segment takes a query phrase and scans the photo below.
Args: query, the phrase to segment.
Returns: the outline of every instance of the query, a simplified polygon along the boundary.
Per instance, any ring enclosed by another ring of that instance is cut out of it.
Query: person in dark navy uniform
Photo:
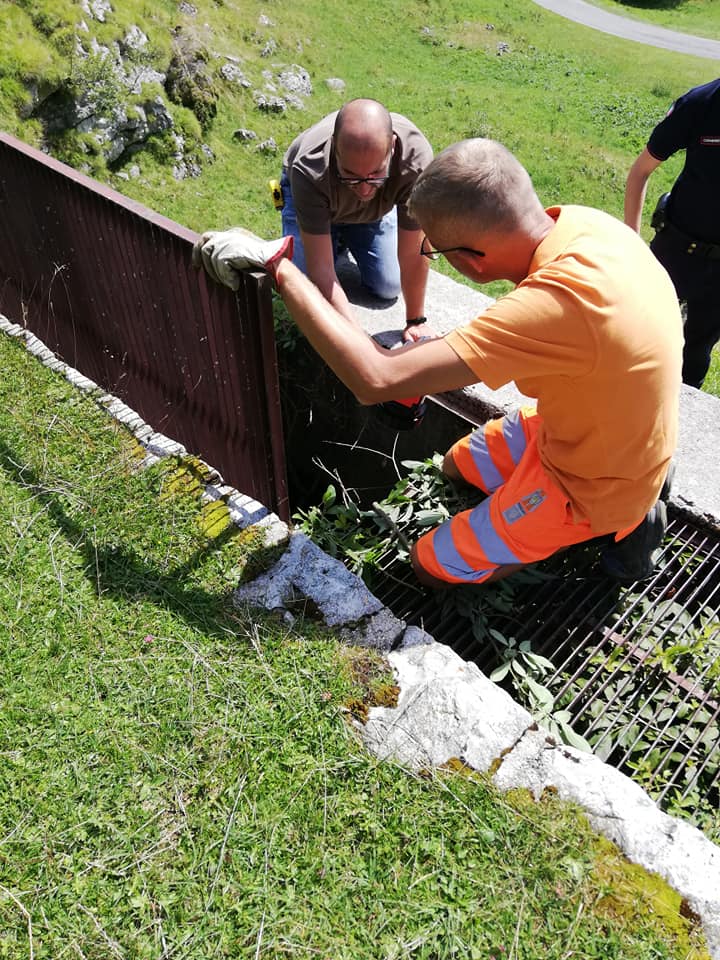
[[[672,278],[679,299],[686,303],[685,342],[683,357],[683,382],[701,388],[709,367],[713,348],[720,338],[720,78],[690,90],[675,101],[665,117],[654,129],[645,148],[630,169],[625,190],[625,222],[639,233],[648,178],[661,163],[680,150],[685,150],[685,164],[670,192],[661,197],[652,219],[656,233],[650,247]]]

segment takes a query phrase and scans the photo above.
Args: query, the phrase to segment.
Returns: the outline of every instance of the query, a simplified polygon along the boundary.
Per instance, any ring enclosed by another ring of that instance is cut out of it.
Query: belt
[[[671,236],[679,240],[684,249],[685,253],[712,260],[720,260],[720,244],[710,243],[698,240],[685,233],[679,229],[666,218],[665,219],[663,230],[668,232]]]

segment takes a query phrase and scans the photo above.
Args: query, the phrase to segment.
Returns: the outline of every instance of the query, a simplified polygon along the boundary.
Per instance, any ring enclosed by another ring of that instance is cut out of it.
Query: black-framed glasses
[[[423,237],[420,250],[420,255],[435,261],[447,253],[458,252],[475,255],[481,257],[485,256],[484,252],[461,246],[439,250],[434,249],[427,242],[427,238]]]
[[[348,186],[354,186],[366,183],[371,186],[378,187],[382,186],[389,178],[388,176],[378,177],[374,177],[374,176],[362,178],[352,177],[345,177],[338,175],[337,179],[341,183]]]
[[[377,167],[376,170],[385,169],[385,175],[372,174],[366,177],[350,176],[343,176],[341,173],[341,162],[336,152],[334,158],[337,178],[340,183],[346,186],[357,186],[363,184],[367,184],[372,187],[378,188],[383,186],[389,178],[389,169],[393,154],[394,148],[394,142],[382,167]]]

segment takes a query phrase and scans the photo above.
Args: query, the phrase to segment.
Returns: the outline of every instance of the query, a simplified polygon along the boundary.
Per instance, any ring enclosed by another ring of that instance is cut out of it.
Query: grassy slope
[[[114,17],[123,23],[141,22],[157,49],[167,43],[167,32],[176,24],[205,42],[214,53],[240,57],[242,69],[257,88],[263,86],[262,71],[298,62],[309,71],[315,91],[303,111],[292,109],[282,116],[262,114],[254,105],[252,93],[224,84],[217,117],[205,138],[217,156],[199,178],[178,182],[146,153],[132,158],[141,165],[142,177],[129,181],[110,175],[110,182],[122,192],[197,230],[241,223],[268,237],[277,233],[280,221],[270,202],[266,180],[278,174],[283,149],[298,132],[351,96],[372,95],[415,120],[437,148],[467,136],[482,135],[500,139],[515,151],[531,172],[541,198],[547,204],[572,201],[599,207],[621,216],[626,172],[650,131],[675,95],[713,75],[713,64],[598,34],[551,14],[527,0],[485,0],[480,9],[470,0],[384,3],[370,0],[359,8],[312,0],[294,6],[251,1],[243,5],[200,3],[198,17],[179,16],[173,3],[154,4],[151,18],[141,0],[124,0]],[[10,63],[25,63],[25,73],[59,69],[42,63],[35,34],[32,44],[26,18],[19,47],[5,31],[5,55]],[[680,158],[673,158],[651,178],[645,232],[649,239],[649,212],[657,196],[669,187],[680,168]],[[241,125],[256,130],[260,139],[273,136],[279,148],[276,155],[265,155],[232,139],[232,131]],[[38,134],[35,127],[19,128],[9,114],[9,100],[1,94],[8,84],[0,81],[0,123],[31,140]],[[0,14],[17,33],[19,13],[0,0]],[[340,76],[348,84],[342,96],[329,91],[324,82],[328,76]],[[263,58],[260,51],[270,36],[279,44],[273,57]],[[99,26],[106,41],[118,27],[111,22]],[[258,24],[261,12],[272,17],[273,27]],[[508,287],[498,284],[487,291],[496,296]],[[720,11],[707,13],[720,27]],[[508,52],[498,55],[498,43],[508,44]]]
[[[361,8],[338,9],[320,0],[289,6],[252,2],[242,6],[202,4],[197,18],[171,16],[167,3],[158,5],[153,14],[160,35],[177,21],[219,53],[239,55],[246,74],[260,87],[262,70],[297,61],[309,70],[316,89],[304,112],[292,109],[280,117],[263,115],[254,107],[251,92],[224,87],[218,118],[206,138],[218,156],[200,179],[177,183],[144,155],[135,158],[147,172],[146,182],[113,180],[119,189],[194,228],[241,220],[263,233],[278,228],[269,200],[265,180],[278,172],[282,149],[295,134],[342,101],[324,86],[326,76],[341,76],[348,84],[343,98],[371,94],[411,117],[426,131],[436,149],[468,135],[489,135],[504,140],[530,168],[545,203],[568,198],[620,212],[626,167],[673,96],[707,77],[708,64],[598,35],[544,11],[529,0],[486,0],[478,17],[477,5],[468,0],[388,5],[371,0]],[[263,138],[272,134],[281,149],[276,157],[265,157],[231,139],[233,128],[250,125]],[[278,40],[278,52],[264,60],[259,53],[269,35]],[[656,194],[673,178],[668,164],[656,183]],[[263,10],[272,16],[275,27],[258,27],[256,19]],[[142,24],[142,4],[126,0],[119,9],[135,10]],[[6,102],[0,120],[13,128]],[[499,57],[497,44],[508,43],[510,51]],[[127,11],[122,22],[133,20]]]
[[[262,70],[298,62],[309,71],[316,90],[305,111],[291,109],[284,116],[267,116],[256,110],[251,93],[224,86],[216,122],[206,138],[218,158],[200,177],[179,183],[144,154],[139,160],[145,176],[135,182],[111,178],[116,188],[195,229],[241,222],[268,236],[278,231],[278,219],[269,202],[266,180],[278,172],[282,150],[297,132],[339,104],[340,98],[325,87],[325,77],[340,76],[348,83],[344,96],[372,95],[411,117],[425,130],[436,149],[465,136],[485,135],[504,140],[530,169],[542,199],[548,204],[569,199],[621,213],[626,169],[674,95],[709,77],[710,64],[597,34],[552,15],[527,0],[486,0],[478,17],[477,5],[467,0],[392,5],[371,0],[359,10],[312,0],[301,5],[200,3],[198,17],[183,17],[168,3],[154,5],[151,18],[141,0],[124,0],[110,23],[94,26],[105,41],[135,19],[146,29],[156,50],[167,45],[167,32],[176,24],[207,43],[212,52],[240,56],[244,72],[259,88]],[[41,47],[23,15],[4,0],[0,12],[6,24],[3,61],[14,65],[7,74],[62,73],[48,43]],[[265,156],[232,140],[232,131],[239,126],[252,127],[262,139],[272,135],[280,147],[277,156]],[[671,160],[652,179],[648,206],[672,181],[680,165]],[[38,129],[17,127],[0,82],[0,120],[5,127],[33,139]],[[268,37],[276,39],[279,48],[270,59],[259,56]],[[260,12],[271,15],[274,27],[258,25]],[[497,44],[507,42],[510,51],[499,57]]]
[[[342,76],[348,84],[344,96],[372,95],[411,117],[424,129],[436,149],[463,137],[481,134],[504,140],[531,170],[542,199],[549,204],[568,197],[620,213],[626,168],[674,95],[707,77],[707,65],[679,55],[669,54],[595,34],[559,19],[525,0],[511,4],[498,0],[484,3],[480,23],[475,4],[456,0],[452,4],[398,5],[403,15],[389,16],[387,5],[375,2],[328,16],[319,0],[295,8],[268,6],[277,26],[269,31],[281,44],[273,62],[299,62],[310,71],[317,91],[303,112],[292,110],[277,119],[263,117],[254,107],[250,92],[225,97],[209,143],[219,151],[218,162],[198,180],[168,188],[169,181],[148,186],[135,182],[121,187],[193,228],[242,220],[264,233],[278,227],[266,190],[265,178],[277,173],[281,158],[264,158],[231,140],[232,129],[242,125],[256,128],[260,136],[272,134],[279,145],[286,145],[295,134],[341,101],[323,87],[325,76]],[[656,194],[671,181],[674,174],[671,163],[657,176]],[[508,43],[511,51],[498,57],[497,44]],[[219,30],[231,37],[229,23],[218,21]],[[226,52],[238,51],[237,43],[226,42]],[[248,70],[266,67],[268,62],[258,61]],[[562,44],[558,44],[558,22],[562,23]],[[254,23],[253,13],[245,13],[245,22]],[[423,26],[431,28],[430,38],[421,33]]]
[[[42,960],[174,957],[192,960],[321,956],[341,960],[512,956],[655,960],[706,957],[679,910],[679,898],[591,837],[584,819],[549,796],[539,804],[502,796],[459,771],[417,778],[365,754],[346,723],[348,705],[388,683],[381,666],[357,652],[343,651],[321,631],[250,619],[230,607],[228,591],[253,559],[252,541],[201,509],[191,482],[171,461],[138,473],[134,442],[88,400],[2,335],[0,402],[7,412],[0,422],[0,642],[3,681],[0,694],[0,958]]]

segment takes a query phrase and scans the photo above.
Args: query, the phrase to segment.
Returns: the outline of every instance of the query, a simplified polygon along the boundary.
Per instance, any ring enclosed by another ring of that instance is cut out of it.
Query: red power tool
[[[374,406],[371,410],[376,421],[396,431],[414,429],[422,423],[427,409],[427,401],[425,396],[416,396],[410,398],[388,401]],[[392,349],[384,344],[380,344],[388,349]],[[428,337],[422,337],[421,339],[431,339]]]

